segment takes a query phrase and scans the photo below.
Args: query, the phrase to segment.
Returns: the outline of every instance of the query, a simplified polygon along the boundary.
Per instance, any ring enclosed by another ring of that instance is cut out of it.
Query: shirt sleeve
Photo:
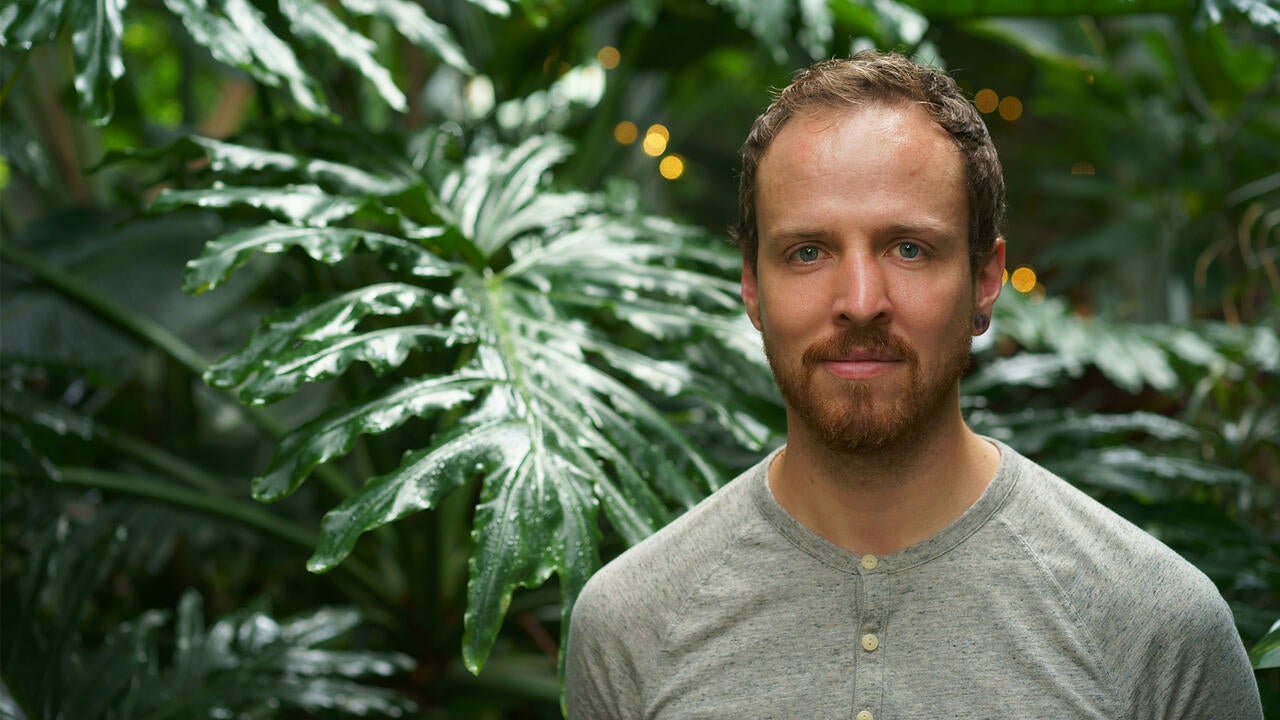
[[[1264,720],[1256,678],[1228,605],[1206,579],[1205,593],[1182,599],[1191,612],[1169,623],[1164,630],[1165,641],[1155,641],[1146,666],[1146,681],[1138,683],[1133,716],[1145,720],[1206,720],[1228,718],[1243,720]]]
[[[608,596],[598,584],[589,583],[579,597],[572,612],[568,640],[565,676],[565,700],[568,720],[637,720],[643,717],[643,699],[636,664],[625,639],[627,620],[608,600]]]

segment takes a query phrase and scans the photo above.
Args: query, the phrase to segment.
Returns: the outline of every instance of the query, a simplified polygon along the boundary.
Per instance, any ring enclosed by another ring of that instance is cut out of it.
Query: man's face
[[[756,201],[759,247],[757,270],[744,261],[742,294],[752,321],[763,335],[766,353],[787,405],[790,434],[804,433],[815,443],[839,453],[861,453],[904,445],[924,436],[950,413],[958,413],[958,380],[966,368],[975,312],[988,313],[999,292],[1004,253],[1002,240],[975,279],[968,258],[968,206],[962,158],[952,139],[916,105],[898,103],[853,109],[827,110],[792,117],[775,138],[759,164]]]

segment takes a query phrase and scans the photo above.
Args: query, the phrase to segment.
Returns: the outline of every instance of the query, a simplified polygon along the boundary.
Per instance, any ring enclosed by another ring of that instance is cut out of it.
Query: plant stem
[[[97,437],[106,445],[117,449],[143,461],[166,474],[182,481],[193,488],[200,491],[225,495],[226,487],[215,478],[186,460],[141,441],[105,430],[98,432]]]
[[[0,91],[0,108],[3,108],[5,102],[12,89],[24,70],[30,56],[30,51],[22,54],[14,71],[6,81]]]
[[[316,533],[266,511],[259,506],[186,488],[163,482],[124,474],[79,467],[59,467],[61,484],[102,489],[156,501],[230,521],[258,530],[308,551],[313,550],[318,540]],[[337,567],[348,573],[383,602],[393,605],[396,599],[386,592],[377,575],[357,560],[349,557]],[[20,475],[18,468],[8,463],[0,463],[0,474]]]
[[[155,321],[129,309],[91,289],[84,283],[67,272],[45,261],[34,254],[8,243],[0,243],[0,258],[17,263],[43,283],[68,296],[93,314],[140,340],[156,347],[198,377],[202,375],[207,365],[205,359],[175,335]]]
[[[198,378],[202,376],[208,364],[204,358],[176,335],[150,318],[128,308],[92,289],[70,273],[47,262],[32,253],[8,243],[0,242],[0,258],[16,263],[41,282],[63,294],[100,319],[159,350]],[[256,424],[278,439],[288,431],[276,418],[259,408],[245,407],[237,402],[233,404]],[[318,468],[315,472],[329,489],[341,499],[355,495],[356,489],[342,474],[331,468]]]

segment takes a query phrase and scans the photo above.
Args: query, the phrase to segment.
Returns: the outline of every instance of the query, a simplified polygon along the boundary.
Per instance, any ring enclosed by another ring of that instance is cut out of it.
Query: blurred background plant
[[[557,717],[562,622],[581,584],[600,563],[669,520],[781,439],[781,411],[736,297],[736,253],[722,240],[736,205],[736,148],[754,116],[797,65],[866,47],[898,49],[949,67],[989,121],[1010,180],[1010,282],[963,390],[972,424],[1022,449],[1166,541],[1202,568],[1227,596],[1258,670],[1269,717],[1280,717],[1280,451],[1280,269],[1280,10],[1260,0],[896,2],[885,0],[778,2],[318,0],[18,0],[0,9],[0,466],[3,557],[0,561],[0,715],[17,718],[308,717]]]

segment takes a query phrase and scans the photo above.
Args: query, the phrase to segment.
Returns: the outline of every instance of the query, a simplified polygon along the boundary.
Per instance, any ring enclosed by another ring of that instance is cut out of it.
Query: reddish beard
[[[931,427],[943,418],[941,414],[950,397],[956,393],[959,381],[968,367],[971,338],[967,326],[949,331],[953,338],[944,347],[944,355],[935,371],[926,372],[921,369],[918,355],[909,344],[882,327],[850,327],[840,334],[815,342],[801,355],[800,366],[786,365],[765,334],[764,341],[765,351],[782,395],[792,416],[804,425],[822,446],[839,455],[858,455],[883,452],[896,448],[905,449],[926,437]],[[820,394],[812,380],[824,361],[850,357],[856,352],[868,352],[902,361],[907,372],[906,387],[888,386],[887,377],[868,380],[842,380],[831,378],[835,383],[835,391]]]

